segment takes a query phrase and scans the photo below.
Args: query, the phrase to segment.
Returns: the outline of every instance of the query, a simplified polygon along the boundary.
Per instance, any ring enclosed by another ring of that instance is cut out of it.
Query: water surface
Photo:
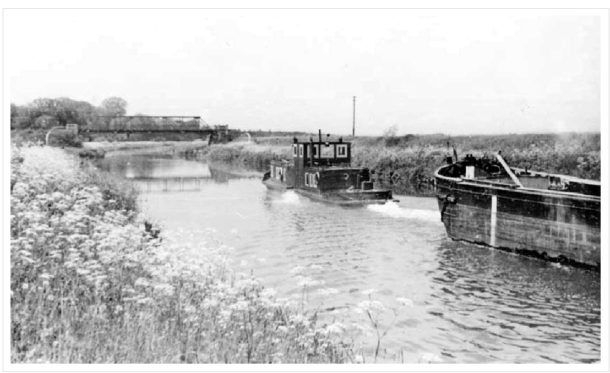
[[[441,223],[435,199],[399,196],[400,202],[379,206],[348,208],[314,202],[292,192],[280,193],[266,190],[259,177],[245,176],[240,172],[199,162],[156,155],[149,156],[113,157],[103,161],[102,167],[136,182],[142,191],[140,202],[143,212],[160,223],[166,231],[200,232],[212,228],[215,238],[234,249],[228,251],[236,270],[253,274],[266,286],[276,289],[279,296],[305,303],[307,308],[318,310],[323,323],[337,321],[346,327],[345,335],[371,355],[378,340],[366,314],[358,311],[364,300],[379,301],[384,307],[373,315],[379,318],[381,331],[389,330],[381,343],[381,361],[422,362],[426,360],[461,363],[543,363],[594,362],[600,359],[600,282],[598,273],[554,264],[448,239]],[[195,234],[183,236],[185,240],[198,240]]]

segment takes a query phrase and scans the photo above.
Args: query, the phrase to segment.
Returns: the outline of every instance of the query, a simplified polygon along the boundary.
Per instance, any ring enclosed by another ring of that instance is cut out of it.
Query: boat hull
[[[442,221],[450,238],[488,245],[497,248],[551,260],[600,269],[600,199],[595,197],[570,193],[555,193],[551,191],[496,187],[441,177],[437,176],[437,198]]]
[[[292,187],[287,185],[284,183],[271,179],[263,179],[263,183],[267,188],[272,190],[283,191],[287,190],[292,189]]]
[[[351,191],[319,192],[315,190],[311,190],[295,188],[295,192],[316,201],[345,206],[358,206],[372,204],[383,204],[392,199],[391,191],[385,190],[368,190],[360,191],[360,190],[349,192]]]

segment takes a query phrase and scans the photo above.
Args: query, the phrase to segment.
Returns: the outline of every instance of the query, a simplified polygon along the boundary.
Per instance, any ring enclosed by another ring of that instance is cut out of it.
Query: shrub
[[[34,122],[34,127],[38,128],[49,129],[60,124],[56,117],[49,115],[42,115],[38,117],[37,117]]]
[[[97,177],[79,169],[77,160],[58,149],[46,147],[14,148],[11,158],[11,330],[11,361],[16,362],[106,363],[271,363],[343,362],[351,358],[348,346],[334,339],[330,329],[316,326],[316,315],[302,313],[288,304],[275,299],[272,291],[261,286],[256,280],[232,272],[226,265],[221,246],[203,243],[195,247],[176,246],[165,240],[156,239],[145,226],[146,220],[128,207],[130,203],[117,203],[115,198],[132,202],[132,195],[105,175]]]
[[[78,136],[71,131],[65,130],[54,130],[49,136],[49,145],[75,147],[82,147],[82,142]]]

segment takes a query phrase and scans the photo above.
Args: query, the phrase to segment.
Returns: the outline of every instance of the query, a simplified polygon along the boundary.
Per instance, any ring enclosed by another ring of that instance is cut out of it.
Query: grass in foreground
[[[187,248],[174,247],[152,236],[145,227],[144,220],[136,211],[128,187],[79,169],[77,161],[59,149],[26,146],[13,149],[11,160],[11,361],[17,362],[96,363],[270,363],[330,363],[351,361],[350,347],[336,338],[332,326],[319,327],[316,323],[316,315],[304,313],[276,299],[271,291],[262,287],[256,280],[236,274],[228,268],[221,254],[213,246],[198,248],[198,255],[190,256]]]

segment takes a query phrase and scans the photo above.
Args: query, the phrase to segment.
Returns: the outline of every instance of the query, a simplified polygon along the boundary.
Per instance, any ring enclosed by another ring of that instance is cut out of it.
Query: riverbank
[[[224,163],[243,168],[250,168],[260,172],[268,171],[270,160],[286,158],[291,156],[291,144],[258,144],[255,142],[232,142],[225,144],[218,144],[212,145],[202,154],[208,161]]]
[[[11,362],[93,363],[335,363],[352,361],[351,348],[336,335],[337,325],[316,325],[316,316],[275,298],[272,290],[264,288],[256,279],[234,272],[227,264],[223,254],[223,246],[211,240],[195,247],[183,247],[170,243],[137,211],[135,191],[132,186],[85,165],[81,167],[78,160],[60,149],[36,146],[13,147],[11,157]]]
[[[501,150],[504,157],[511,166],[568,175],[595,180],[600,180],[600,133],[568,133],[559,134],[482,135],[476,136],[413,135],[376,137],[357,137],[353,140],[346,138],[347,141],[353,141],[352,156],[352,165],[356,167],[368,167],[372,172],[373,179],[381,186],[391,188],[396,194],[408,194],[425,195],[433,193],[433,172],[445,162],[445,156],[453,156],[454,146],[460,158],[470,153],[479,156],[486,154],[491,156]],[[293,138],[287,136],[255,137],[251,143],[237,143],[211,146],[205,153],[209,160],[225,162],[254,168],[264,172],[272,159],[290,158],[290,148]]]

